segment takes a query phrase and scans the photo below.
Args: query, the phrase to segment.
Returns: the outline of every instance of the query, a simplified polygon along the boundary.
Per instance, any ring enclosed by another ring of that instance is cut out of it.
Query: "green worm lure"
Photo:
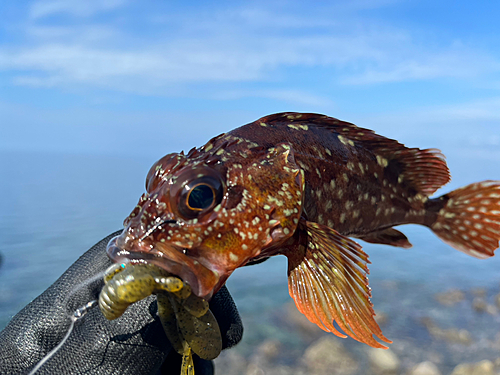
[[[104,316],[110,321],[120,317],[130,305],[153,294],[157,296],[159,317],[167,337],[176,351],[182,355],[181,375],[194,375],[192,352],[196,354],[203,359],[210,360],[216,358],[222,350],[222,339],[218,324],[210,309],[207,301],[192,294],[190,286],[177,277],[156,266],[148,264],[127,264],[115,264],[106,270],[104,277],[105,284],[99,296],[99,306]]]

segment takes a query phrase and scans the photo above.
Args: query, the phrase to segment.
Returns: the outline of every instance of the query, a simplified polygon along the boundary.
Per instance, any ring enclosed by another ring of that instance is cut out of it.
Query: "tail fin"
[[[500,181],[485,181],[471,184],[453,191],[438,199],[443,199],[443,206],[439,211],[437,219],[431,226],[435,234],[452,247],[474,257],[481,258],[487,258],[494,255],[494,250],[499,247],[500,233]]]

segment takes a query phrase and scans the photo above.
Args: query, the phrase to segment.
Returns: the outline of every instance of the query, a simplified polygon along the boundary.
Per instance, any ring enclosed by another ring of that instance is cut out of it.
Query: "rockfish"
[[[280,113],[267,116],[212,139],[204,146],[184,152],[166,155],[153,165],[146,178],[146,192],[124,223],[124,232],[108,244],[108,254],[116,262],[148,263],[156,265],[183,279],[197,296],[208,300],[220,288],[235,269],[281,253],[288,258],[289,291],[299,310],[322,329],[341,337],[348,336],[374,347],[387,348],[374,338],[390,343],[375,321],[368,281],[368,257],[351,237],[370,242],[406,248],[412,247],[406,236],[393,227],[404,224],[419,224],[428,227],[447,244],[474,257],[483,258],[493,256],[500,237],[500,181],[485,181],[471,184],[436,198],[429,197],[451,179],[444,157],[439,150],[411,148],[368,130],[328,116],[308,113]],[[333,327],[334,320],[345,334]]]

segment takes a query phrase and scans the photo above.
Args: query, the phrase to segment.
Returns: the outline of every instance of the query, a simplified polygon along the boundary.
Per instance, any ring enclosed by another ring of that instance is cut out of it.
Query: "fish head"
[[[234,270],[259,256],[264,249],[272,248],[290,238],[296,229],[301,214],[304,185],[303,172],[296,165],[291,147],[287,144],[281,144],[269,149],[259,147],[247,148],[229,147],[226,142],[220,147],[206,147],[191,150],[188,154],[169,154],[155,163],[149,172],[146,181],[146,193],[142,195],[137,205],[124,222],[125,228],[121,235],[112,239],[108,246],[108,254],[115,262],[152,263],[181,278],[190,285],[195,295],[208,299],[219,289]]]

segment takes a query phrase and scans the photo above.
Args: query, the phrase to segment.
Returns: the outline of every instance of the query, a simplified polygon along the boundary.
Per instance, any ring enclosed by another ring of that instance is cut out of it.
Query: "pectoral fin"
[[[334,320],[347,335],[356,340],[377,348],[388,348],[374,339],[373,335],[386,342],[391,343],[384,335],[374,319],[374,312],[370,299],[371,295],[367,277],[368,271],[367,265],[368,257],[358,244],[328,227],[302,220],[299,224],[300,235],[297,236],[297,246],[284,253],[288,258],[289,291],[296,304],[297,308],[311,321],[324,330],[343,338],[347,337],[336,329],[333,324]]]
[[[368,235],[356,237],[370,243],[391,245],[392,246],[406,248],[411,248],[412,245],[404,234],[393,228],[387,228],[387,229],[368,234]]]

